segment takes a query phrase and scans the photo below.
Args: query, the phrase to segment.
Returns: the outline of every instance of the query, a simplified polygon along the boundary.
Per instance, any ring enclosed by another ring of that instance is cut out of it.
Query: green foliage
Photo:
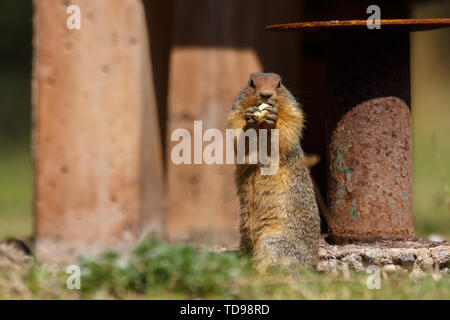
[[[170,246],[161,240],[152,238],[144,241],[135,248],[127,258],[119,258],[118,254],[110,252],[104,254],[97,260],[91,258],[81,257],[81,263],[83,290],[87,295],[99,289],[105,290],[114,296],[120,297],[131,291],[151,296],[163,290],[198,297],[204,297],[210,295],[224,295],[228,283],[232,283],[251,271],[249,260],[232,254],[223,254],[196,250],[191,246],[181,244]]]
[[[81,258],[82,264],[81,297],[86,298],[128,298],[187,299],[200,298],[209,299],[213,298],[228,299],[450,299],[450,276],[443,274],[424,274],[413,278],[408,271],[382,275],[381,290],[369,290],[366,284],[368,275],[364,272],[350,272],[346,274],[338,271],[330,274],[301,270],[294,277],[277,270],[266,274],[259,274],[253,269],[249,260],[234,253],[216,253],[197,250],[191,246],[181,244],[172,246],[159,239],[147,239],[139,245],[127,256],[121,257],[115,253],[108,252],[100,256],[99,259]]]
[[[66,272],[67,264],[51,265],[32,259],[17,257],[12,260],[4,259],[0,265],[0,299],[198,299],[384,299],[450,299],[450,274],[442,272],[418,273],[412,274],[406,270],[394,273],[381,273],[381,289],[369,289],[367,285],[368,275],[364,272],[354,272],[339,268],[330,273],[320,273],[301,269],[296,275],[289,275],[280,271],[275,271],[265,274],[260,274],[253,269],[249,260],[234,253],[215,253],[196,249],[188,245],[170,245],[158,239],[147,239],[130,252],[123,252],[119,255],[113,252],[107,252],[96,258],[81,258],[81,290],[70,290],[65,286],[69,275]]]
[[[41,294],[41,285],[44,281],[50,277],[50,273],[43,267],[41,263],[37,262],[36,262],[25,275],[24,278],[25,282],[27,285],[32,294],[37,295]]]

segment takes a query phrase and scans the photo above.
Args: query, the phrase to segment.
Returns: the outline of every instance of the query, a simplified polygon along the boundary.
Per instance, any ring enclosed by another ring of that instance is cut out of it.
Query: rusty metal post
[[[328,224],[331,237],[336,242],[344,242],[356,240],[372,240],[382,238],[408,238],[414,236],[412,217],[412,168],[411,145],[410,94],[410,47],[408,31],[386,31],[362,29],[357,31],[337,31],[328,34],[328,60],[327,77],[330,99],[327,115],[327,142],[329,155],[328,160],[328,200],[331,215]]]
[[[435,29],[450,25],[450,19],[397,19],[395,20],[382,20],[382,30],[368,30],[365,20],[308,22],[269,26],[269,30],[285,31],[299,29],[321,31],[327,31],[327,83],[330,102],[326,111],[326,131],[328,151],[328,202],[331,212],[323,212],[328,225],[331,239],[337,243],[383,239],[407,239],[415,236],[412,220],[412,169],[411,146],[410,91],[410,47],[409,32]]]

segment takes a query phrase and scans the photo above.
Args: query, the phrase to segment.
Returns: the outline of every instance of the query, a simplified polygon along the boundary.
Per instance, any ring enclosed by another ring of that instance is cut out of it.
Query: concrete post
[[[33,143],[35,171],[35,229],[38,254],[51,256],[70,249],[81,251],[132,243],[142,235],[151,232],[161,234],[164,230],[164,207],[161,145],[149,53],[149,47],[143,6],[140,0],[81,0],[73,2],[81,8],[81,29],[70,30],[65,23],[70,15],[66,11],[70,1],[35,0],[34,28],[33,105]]]
[[[239,206],[234,181],[234,165],[206,164],[176,165],[171,160],[171,149],[179,142],[170,142],[172,131],[179,128],[188,128],[193,140],[194,133],[193,126],[195,120],[203,121],[203,132],[210,128],[216,128],[225,133],[226,117],[238,92],[246,85],[250,73],[258,71],[275,72],[282,74],[288,88],[295,88],[299,81],[298,58],[300,50],[298,35],[273,35],[264,32],[264,26],[269,23],[300,17],[302,1],[285,1],[281,7],[273,0],[252,0],[246,1],[228,0],[208,1],[204,0],[192,1],[174,0],[173,48],[170,63],[167,136],[168,186],[168,228],[171,239],[210,240],[216,244],[229,245],[238,244],[238,220]],[[210,143],[206,142],[203,147]]]

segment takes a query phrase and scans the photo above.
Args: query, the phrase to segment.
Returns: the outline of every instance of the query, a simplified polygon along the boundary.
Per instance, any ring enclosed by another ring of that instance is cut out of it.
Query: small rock
[[[397,266],[392,264],[388,264],[383,266],[383,270],[388,273],[391,273],[397,271]]]
[[[381,250],[377,249],[373,248],[375,249],[365,249],[363,253],[364,260],[368,263],[371,264],[377,264],[378,261],[379,263],[379,258],[381,254]]]
[[[402,254],[399,259],[401,262],[405,263],[414,262],[415,260],[414,255],[410,253],[406,253],[408,254]]]
[[[422,269],[427,270],[431,270],[433,269],[434,261],[431,257],[425,257],[424,259],[423,257],[422,264]]]
[[[320,261],[318,265],[317,266],[317,270],[323,272],[329,272],[335,269],[336,269],[336,260],[332,259],[333,260],[326,260]]]
[[[431,234],[428,236],[428,240],[441,242],[445,240],[444,239],[441,235],[437,234]]]
[[[446,267],[441,270],[440,271],[441,273],[446,274],[450,274],[450,269]]]
[[[364,267],[361,260],[362,260],[361,256],[353,253],[344,257],[342,260],[343,262],[347,262],[350,269],[353,269],[359,271],[364,269]]]

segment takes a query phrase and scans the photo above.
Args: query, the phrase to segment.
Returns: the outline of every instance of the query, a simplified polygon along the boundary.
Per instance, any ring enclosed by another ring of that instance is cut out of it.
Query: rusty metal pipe
[[[411,143],[410,94],[410,52],[409,33],[405,31],[366,30],[359,31],[333,32],[328,34],[328,56],[327,79],[331,104],[327,109],[328,180],[328,198],[331,216],[327,220],[331,237],[334,242],[364,241],[389,238],[404,239],[415,236],[412,220],[412,166]]]
[[[411,144],[410,87],[410,47],[409,32],[435,29],[450,26],[450,19],[398,19],[394,20],[382,20],[382,30],[368,30],[364,20],[305,22],[268,26],[266,30],[279,31],[306,30],[327,32],[327,84],[330,103],[326,110],[326,132],[328,151],[328,175],[327,182],[329,213],[325,214],[331,239],[336,243],[385,239],[407,239],[415,236],[412,219],[412,167]]]

